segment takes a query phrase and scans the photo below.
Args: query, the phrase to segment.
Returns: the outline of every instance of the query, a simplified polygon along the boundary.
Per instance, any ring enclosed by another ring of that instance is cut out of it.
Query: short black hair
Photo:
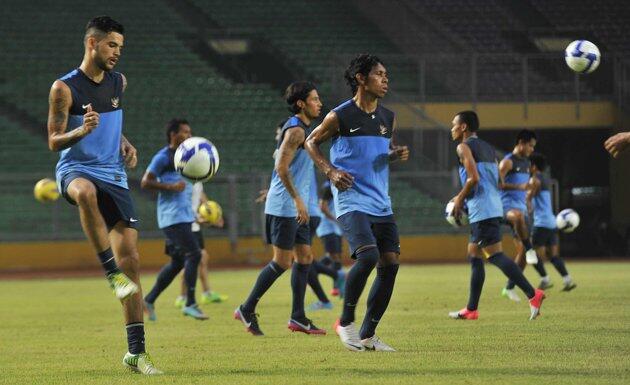
[[[116,32],[120,34],[124,34],[124,29],[123,25],[106,15],[104,15],[95,17],[88,22],[86,26],[86,30],[85,35],[86,38],[93,35],[97,35],[99,39],[111,32]]]
[[[299,113],[301,109],[298,107],[297,103],[300,99],[305,102],[310,92],[316,89],[315,85],[311,82],[307,81],[298,81],[290,84],[287,88],[285,92],[285,99],[288,106],[289,111],[295,114]]]
[[[532,153],[529,158],[531,163],[538,169],[538,171],[542,172],[546,169],[547,165],[547,160],[545,156],[543,154],[539,153]]]
[[[521,141],[525,142],[526,143],[531,142],[529,141],[534,140],[538,139],[534,131],[527,129],[522,129],[518,134],[516,138],[516,144],[517,144]]]
[[[384,63],[376,56],[368,54],[360,54],[352,59],[352,60],[347,68],[344,73],[344,77],[347,83],[350,87],[353,95],[355,95],[358,89],[359,84],[356,78],[356,74],[361,74],[367,78],[370,72],[376,65],[380,64],[384,66]]]
[[[167,123],[166,128],[166,137],[167,143],[170,143],[171,133],[175,133],[175,134],[179,132],[181,125],[185,125],[183,124],[189,125],[189,123],[186,119],[180,118],[173,118]]]
[[[475,111],[469,110],[459,112],[456,116],[459,116],[461,123],[466,123],[468,131],[473,132],[477,132],[479,129],[479,120],[478,116]]]

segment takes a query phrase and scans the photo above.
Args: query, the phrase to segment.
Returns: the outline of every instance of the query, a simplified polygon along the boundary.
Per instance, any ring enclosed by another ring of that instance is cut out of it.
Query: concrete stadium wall
[[[12,242],[0,243],[0,272],[89,269],[98,268],[97,260],[91,247],[87,241],[60,241],[58,242]],[[401,262],[406,263],[433,262],[466,262],[466,246],[469,236],[462,234],[460,235],[439,235],[405,236],[401,237]],[[259,237],[241,238],[235,252],[231,252],[231,246],[227,238],[205,238],[206,249],[210,255],[212,266],[258,266],[270,260],[272,253],[271,248],[263,243]],[[163,240],[140,240],[139,247],[142,268],[153,269],[160,267],[168,262],[168,258],[163,252],[164,244]],[[510,256],[514,249],[511,237],[505,236],[503,245]],[[315,239],[314,252],[315,257],[323,255],[323,249],[320,241]],[[344,255],[348,255],[347,244],[344,244]],[[350,263],[349,258],[345,258],[345,263]]]

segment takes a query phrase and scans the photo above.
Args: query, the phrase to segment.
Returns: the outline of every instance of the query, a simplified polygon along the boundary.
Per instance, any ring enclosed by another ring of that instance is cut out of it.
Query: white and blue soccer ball
[[[565,60],[569,68],[575,72],[583,74],[594,72],[600,63],[601,55],[597,46],[591,42],[586,40],[576,40],[569,44],[565,50]]]
[[[453,201],[449,201],[445,209],[445,217],[446,221],[454,227],[457,228],[468,225],[469,223],[468,215],[466,205],[463,209],[460,218],[456,218],[453,214],[454,203]]]
[[[192,137],[185,140],[176,150],[174,157],[174,164],[175,170],[181,174],[185,178],[193,182],[205,182],[212,178],[217,172],[219,165],[219,155],[216,147],[207,139],[200,137]]]
[[[565,209],[560,212],[556,217],[556,224],[558,229],[562,232],[566,233],[570,233],[574,231],[578,227],[580,223],[580,217],[578,213],[572,209],[568,208],[570,209]]]

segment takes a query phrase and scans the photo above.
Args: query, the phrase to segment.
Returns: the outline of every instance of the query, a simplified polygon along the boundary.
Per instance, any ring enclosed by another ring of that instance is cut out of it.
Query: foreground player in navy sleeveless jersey
[[[472,111],[462,111],[454,117],[451,132],[453,140],[462,142],[456,147],[460,165],[459,169],[462,189],[454,198],[453,214],[457,217],[461,216],[462,208],[467,205],[471,234],[467,250],[472,269],[469,302],[462,310],[449,313],[450,318],[474,320],[478,318],[478,305],[485,278],[485,272],[483,259],[484,255],[489,262],[499,267],[508,278],[513,280],[526,294],[530,301],[530,320],[535,319],[540,313],[540,307],[545,296],[543,291],[532,287],[516,264],[502,252],[500,226],[503,210],[498,188],[499,172],[494,148],[484,141],[478,138],[479,121],[476,113]]]
[[[120,57],[123,44],[123,26],[107,16],[93,18],[87,25],[84,40],[84,57],[80,66],[53,83],[49,96],[48,141],[50,150],[60,152],[60,159],[55,170],[59,190],[71,204],[78,206],[82,228],[96,252],[110,284],[123,306],[128,340],[128,351],[123,359],[123,364],[131,369],[148,375],[159,374],[145,350],[142,298],[139,278],[136,224],[138,220],[128,188],[125,167],[132,168],[137,164],[136,150],[122,134],[122,101],[127,82],[123,74],[112,71]]]
[[[529,157],[533,152],[538,138],[533,131],[525,129],[518,133],[513,150],[504,157],[499,164],[501,197],[505,219],[512,229],[516,251],[515,261],[522,270],[528,264],[533,264],[535,268],[543,277],[545,276],[543,262],[538,260],[535,250],[531,244],[527,213],[526,196],[529,187],[528,183],[530,178],[529,171],[530,164]],[[505,287],[502,291],[502,295],[517,302],[521,299],[514,291],[514,282],[508,281]],[[544,289],[548,287],[544,282],[540,287]]]
[[[375,330],[389,303],[399,265],[398,258],[400,251],[398,232],[394,218],[388,193],[389,179],[389,161],[408,160],[409,150],[404,146],[395,146],[392,141],[395,125],[393,112],[379,105],[378,100],[386,95],[388,88],[387,72],[380,59],[372,55],[362,54],[352,60],[344,75],[354,97],[333,109],[307,139],[306,148],[316,164],[331,182],[337,217],[350,244],[352,256],[357,261],[347,275],[343,312],[335,327],[343,345],[351,351],[363,351],[367,349],[383,351],[395,351],[376,336]],[[377,277],[370,291],[367,310],[360,332],[354,326],[356,306],[370,273],[377,265]],[[329,162],[322,153],[319,146],[332,137],[332,144]]]
[[[144,306],[150,320],[157,321],[154,303],[162,292],[166,289],[181,270],[185,267],[184,276],[187,288],[187,296],[186,303],[182,310],[183,314],[199,320],[208,320],[207,316],[201,311],[196,302],[195,291],[201,252],[200,246],[192,231],[192,224],[195,220],[195,214],[191,208],[192,192],[192,184],[184,179],[175,169],[174,160],[174,155],[179,145],[192,136],[191,127],[185,119],[173,119],[167,123],[166,134],[168,144],[155,154],[146,170],[141,183],[142,188],[158,191],[157,211],[158,219],[158,225],[165,235],[167,240],[166,253],[172,258],[171,262],[162,268],[151,291],[145,297]]]
[[[558,232],[556,224],[556,220],[553,210],[551,196],[551,187],[550,177],[544,173],[547,166],[546,159],[543,154],[532,154],[530,157],[531,165],[530,169],[531,173],[530,188],[527,195],[528,205],[533,211],[534,223],[532,239],[533,245],[536,249],[539,259],[550,258],[550,261],[563,278],[564,284],[562,291],[569,291],[575,288],[576,284],[572,280],[562,259],[559,255]],[[547,277],[547,287],[549,287],[549,282]]]
[[[286,89],[285,97],[290,111],[294,113],[284,124],[280,133],[275,158],[275,166],[270,187],[267,192],[265,205],[267,242],[273,246],[273,259],[261,272],[248,298],[234,312],[235,319],[242,321],[247,331],[256,336],[262,335],[255,310],[260,299],[284,271],[292,267],[291,285],[293,293],[292,313],[288,323],[289,330],[313,334],[326,334],[325,330],[319,329],[304,315],[304,300],[309,270],[312,260],[308,205],[311,185],[313,178],[313,163],[304,150],[304,141],[308,134],[312,120],[318,117],[322,106],[315,86],[309,82],[294,82]]]

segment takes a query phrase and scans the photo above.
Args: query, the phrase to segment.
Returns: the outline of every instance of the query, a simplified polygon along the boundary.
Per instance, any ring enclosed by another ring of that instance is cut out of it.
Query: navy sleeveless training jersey
[[[499,175],[498,165],[494,148],[486,142],[473,135],[464,141],[469,147],[476,163],[476,167],[479,174],[479,181],[471,193],[466,199],[466,203],[468,210],[469,223],[473,223],[492,218],[499,218],[503,216],[503,210],[498,187]],[[461,183],[464,184],[467,178],[467,174],[465,168],[460,163],[459,170]]]
[[[93,110],[99,113],[99,124],[92,132],[70,147],[62,151],[56,167],[56,181],[61,181],[68,172],[81,172],[102,181],[116,185],[127,189],[127,178],[120,149],[122,136],[123,113],[122,108],[123,84],[122,75],[117,72],[105,72],[103,79],[99,84],[93,81],[77,68],[59,79],[70,88],[72,96],[72,104],[70,108],[67,131],[73,130],[83,124],[83,115],[88,111],[84,108],[90,103]]]
[[[388,154],[393,131],[394,113],[379,105],[373,113],[366,113],[355,104],[354,100],[350,99],[334,109],[339,122],[339,133],[333,138],[330,153],[331,164],[336,168],[350,173],[354,178],[354,182],[351,188],[345,191],[339,191],[336,187],[332,187],[337,218],[348,212],[357,211],[376,216],[385,216],[392,215],[391,199],[388,194],[389,182],[389,163]]]
[[[530,177],[529,171],[530,165],[529,159],[525,158],[509,153],[503,159],[511,159],[512,163],[512,168],[507,173],[505,177],[505,183],[514,184],[523,184],[528,182]],[[501,190],[501,197],[504,211],[507,211],[511,209],[517,209],[525,214],[527,213],[526,200],[526,190]]]
[[[289,171],[294,185],[296,189],[303,201],[308,207],[310,195],[311,184],[314,177],[314,165],[312,160],[302,145],[297,150],[289,167]],[[296,217],[297,211],[293,199],[285,187],[276,171],[274,169],[270,186],[267,196],[264,213],[280,217]],[[305,131],[305,138],[310,134],[309,127],[295,115],[287,120],[282,129],[277,145],[277,149],[279,149],[288,128],[299,127]]]
[[[556,229],[556,221],[553,210],[550,185],[551,187],[550,179],[548,176],[541,173],[537,173],[536,178],[539,178],[541,184],[539,193],[533,197],[534,219],[534,227],[542,227],[550,229]]]

